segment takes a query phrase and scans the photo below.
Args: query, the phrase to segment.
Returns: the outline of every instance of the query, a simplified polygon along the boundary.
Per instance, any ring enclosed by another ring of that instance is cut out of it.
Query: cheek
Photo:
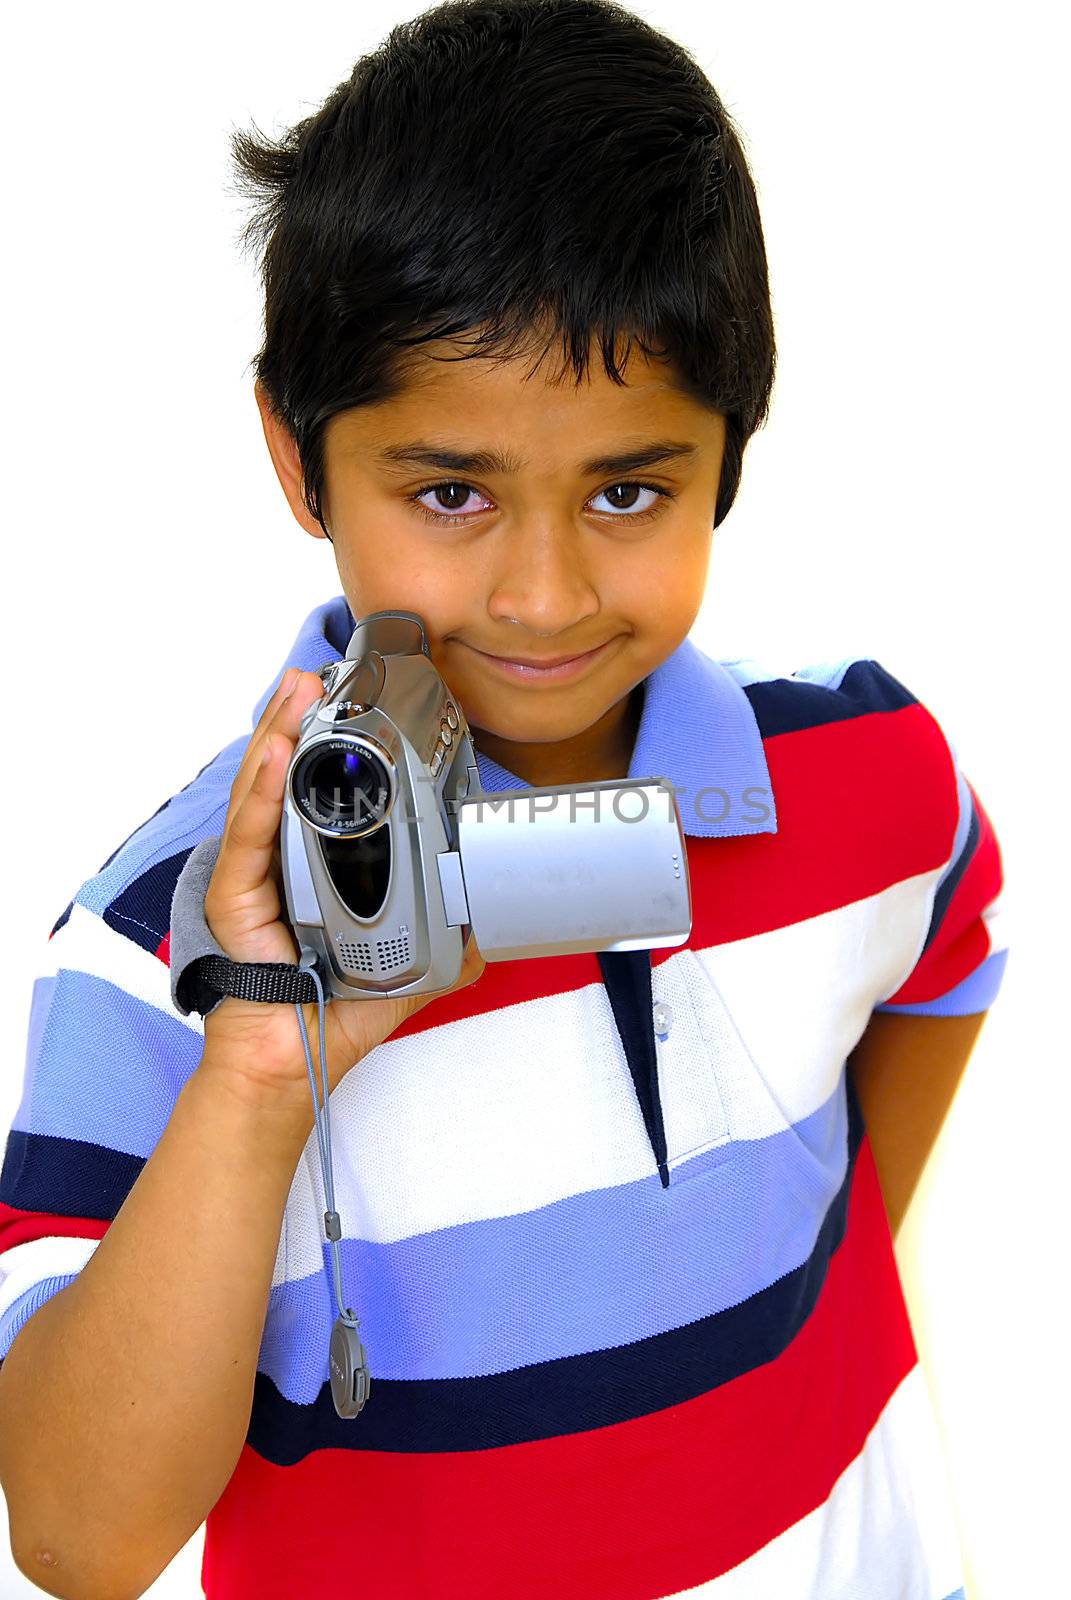
[[[688,631],[702,603],[707,585],[712,535],[707,531],[683,541],[647,572],[644,593],[644,603],[650,616],[660,618],[663,628],[683,634]]]
[[[701,603],[703,591],[703,576],[696,581],[694,574],[677,562],[665,560],[635,576],[618,573],[612,593],[604,594],[604,605],[612,605],[614,614],[627,618],[637,635],[657,640],[676,633],[682,636],[688,631]]]
[[[347,542],[346,550],[338,554],[338,564],[348,598],[358,599],[363,613],[391,609],[415,611],[425,619],[426,626],[434,631],[436,618],[446,627],[448,618],[455,623],[471,605],[471,584],[465,584],[463,564],[451,560],[448,552],[430,549],[426,541],[405,538],[404,531],[385,526],[375,532],[368,531]]]

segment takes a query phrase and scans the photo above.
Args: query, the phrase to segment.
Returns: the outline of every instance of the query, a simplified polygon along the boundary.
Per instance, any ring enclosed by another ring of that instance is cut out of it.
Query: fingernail
[[[299,671],[295,668],[289,668],[282,680],[282,699],[287,699],[292,692],[299,676]]]

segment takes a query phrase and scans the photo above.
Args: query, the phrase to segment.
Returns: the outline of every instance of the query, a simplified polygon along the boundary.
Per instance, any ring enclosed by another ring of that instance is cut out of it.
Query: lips
[[[553,668],[593,653],[611,641],[603,641],[601,644],[554,658],[519,658],[499,655],[493,652],[479,651],[480,653],[508,664],[543,669]]]
[[[518,683],[553,686],[573,681],[596,668],[619,640],[615,637],[581,654],[546,659],[535,663],[521,659],[499,656],[467,646],[488,663],[489,668],[505,679]]]

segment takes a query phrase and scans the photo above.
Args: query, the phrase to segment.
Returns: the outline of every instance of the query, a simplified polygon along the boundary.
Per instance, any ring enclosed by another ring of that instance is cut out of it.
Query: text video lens
[[[382,762],[369,751],[346,744],[334,743],[313,748],[295,769],[292,788],[295,802],[310,820],[318,826],[341,832],[361,831],[383,820],[390,792],[388,775]]]

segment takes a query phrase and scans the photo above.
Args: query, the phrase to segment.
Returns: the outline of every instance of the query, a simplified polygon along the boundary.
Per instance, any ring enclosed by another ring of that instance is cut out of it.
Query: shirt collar
[[[645,679],[641,718],[627,776],[634,779],[665,778],[674,788],[684,834],[708,838],[777,832],[776,807],[761,735],[752,706],[741,684],[725,665],[711,658],[688,637]],[[356,622],[343,594],[315,607],[303,624],[281,668],[254,708],[252,722],[255,727],[286,667],[295,666],[310,672],[343,657]],[[483,791],[491,793],[531,786],[477,750],[477,763]]]

